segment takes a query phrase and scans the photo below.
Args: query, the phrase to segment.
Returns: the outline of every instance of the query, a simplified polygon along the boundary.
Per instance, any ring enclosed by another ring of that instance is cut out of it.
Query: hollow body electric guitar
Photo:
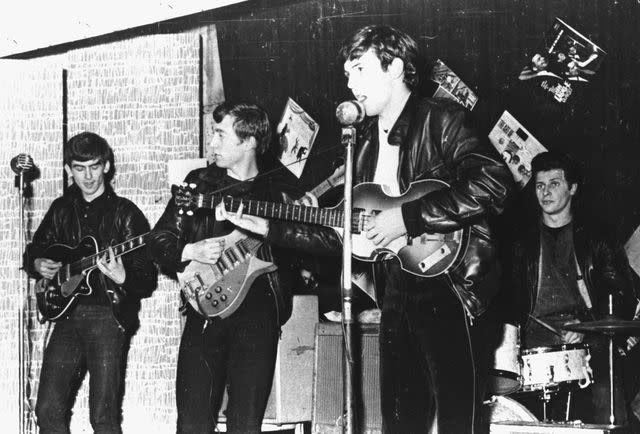
[[[447,233],[424,233],[416,237],[401,237],[391,242],[385,247],[379,247],[366,237],[364,228],[368,218],[384,210],[399,207],[403,204],[448,186],[444,181],[429,179],[412,183],[409,189],[401,196],[388,196],[379,184],[363,183],[354,187],[353,193],[352,230],[352,249],[354,257],[359,260],[371,262],[386,259],[391,255],[399,258],[402,269],[419,277],[434,277],[446,272],[465,256],[469,238],[469,228],[463,228]],[[173,186],[174,199],[179,208],[213,208],[223,200],[227,211],[235,212],[243,203],[243,213],[268,218],[328,226],[341,233],[344,219],[344,213],[341,204],[331,208],[322,208],[300,205],[243,199],[217,194],[194,194],[189,187]]]
[[[79,296],[90,295],[93,291],[90,282],[91,273],[97,269],[97,261],[107,253],[107,249],[100,251],[96,239],[90,235],[81,239],[74,248],[64,244],[53,244],[46,249],[42,256],[63,264],[56,274],[52,279],[41,278],[35,285],[35,290],[37,305],[43,320],[55,321],[60,319],[75,306]],[[115,256],[118,257],[144,246],[146,234],[142,234],[111,247]]]

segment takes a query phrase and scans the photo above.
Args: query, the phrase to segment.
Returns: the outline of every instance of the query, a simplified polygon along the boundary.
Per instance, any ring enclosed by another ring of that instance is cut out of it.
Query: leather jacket
[[[397,176],[401,191],[406,191],[412,182],[425,179],[437,179],[446,182],[449,187],[428,194],[420,199],[402,204],[402,213],[408,236],[416,237],[425,232],[445,233],[465,227],[470,227],[470,239],[466,255],[450,271],[447,281],[472,317],[482,314],[499,288],[499,265],[497,258],[495,237],[486,218],[501,213],[506,199],[514,185],[512,176],[493,147],[485,140],[480,140],[468,123],[465,110],[451,101],[419,97],[412,93],[388,137],[389,144],[400,146]],[[373,180],[378,154],[378,123],[376,117],[368,118],[360,129],[354,160],[354,184]],[[287,225],[272,222],[268,237],[292,245],[303,245],[308,248],[321,250],[333,243],[327,239],[328,233],[305,229],[298,225]],[[386,261],[377,265],[377,274],[381,277],[388,273]]]
[[[631,272],[626,255],[620,245],[605,227],[596,223],[573,218],[573,239],[575,255],[593,307],[587,315],[593,319],[601,318],[608,314],[609,294],[614,295],[614,314],[624,319],[631,319],[637,303],[634,293]],[[510,285],[516,300],[518,318],[513,319],[524,326],[528,320],[528,315],[533,313],[538,293],[540,253],[540,223],[536,222],[514,243],[511,258],[513,262],[510,273]]]
[[[123,331],[133,335],[139,326],[140,299],[149,297],[157,286],[157,270],[147,256],[146,248],[142,247],[125,254],[122,259],[126,272],[126,278],[122,285],[118,285],[97,270],[91,274],[97,276],[98,282],[106,291],[115,320]],[[82,193],[74,183],[64,195],[53,202],[34,235],[32,242],[26,248],[24,259],[25,268],[31,277],[38,279],[43,277],[35,271],[34,260],[44,256],[45,249],[54,244],[64,244],[74,248],[82,238],[80,217]],[[107,184],[105,192],[108,209],[99,222],[98,234],[100,250],[106,249],[109,245],[114,245],[148,232],[150,228],[147,219],[135,204],[126,198],[120,197]]]
[[[182,261],[182,252],[187,244],[214,237],[216,221],[214,209],[192,209],[192,215],[180,209],[172,198],[153,230],[148,241],[151,257],[161,266],[161,271],[172,278],[177,279],[176,273],[184,271],[190,261]],[[259,248],[256,256],[263,260],[276,263],[278,270],[267,274],[268,283],[275,297],[279,324],[283,325],[291,315],[292,307],[291,270],[289,265],[294,262],[287,259],[287,252],[281,249],[273,249],[267,242]],[[192,192],[198,194],[207,194],[228,187],[220,183],[226,175],[226,170],[213,165],[206,168],[194,170],[187,175],[184,183],[196,185]],[[258,195],[260,200],[267,200],[275,202],[282,202],[282,184],[275,185],[274,177],[258,179],[242,194]],[[240,181],[234,181],[233,184],[242,185]]]

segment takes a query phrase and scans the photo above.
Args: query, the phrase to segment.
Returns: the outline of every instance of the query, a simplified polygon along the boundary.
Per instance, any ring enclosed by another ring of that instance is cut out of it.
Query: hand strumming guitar
[[[404,224],[401,208],[391,208],[380,212],[374,216],[369,216],[364,225],[367,239],[371,240],[377,246],[384,247],[394,240],[406,234],[407,230]]]
[[[34,261],[34,270],[47,279],[52,279],[58,271],[62,265],[62,262],[58,262],[47,258],[36,258]]]
[[[224,240],[222,239],[207,238],[194,243],[189,243],[184,247],[181,259],[183,261],[193,260],[207,264],[216,264],[224,249]]]

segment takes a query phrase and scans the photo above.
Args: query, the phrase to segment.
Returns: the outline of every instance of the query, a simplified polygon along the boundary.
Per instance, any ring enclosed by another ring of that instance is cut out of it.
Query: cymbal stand
[[[614,359],[613,361],[614,351],[614,335],[611,331],[611,333],[607,333],[609,341],[609,375],[610,397],[610,413],[609,420],[611,425],[615,425],[614,400],[614,374],[613,367]],[[610,316],[613,316],[613,294],[609,294],[609,305],[608,307]]]

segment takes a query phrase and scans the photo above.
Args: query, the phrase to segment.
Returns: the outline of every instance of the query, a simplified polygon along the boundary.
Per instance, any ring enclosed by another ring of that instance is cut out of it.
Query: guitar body
[[[459,260],[465,255],[470,231],[466,228],[445,234],[427,233],[412,238],[402,237],[394,240],[382,249],[366,238],[364,231],[352,230],[352,247],[353,255],[358,259],[370,262],[377,261],[389,255],[398,256],[403,269],[408,272],[421,277],[434,277],[447,271]],[[400,207],[403,203],[416,200],[432,192],[447,187],[447,183],[437,180],[430,179],[413,182],[407,191],[399,196],[388,196],[380,185],[373,183],[363,183],[354,187],[353,194],[353,214],[360,212],[365,215],[374,215],[384,210]],[[364,222],[358,224],[362,230]]]
[[[218,262],[214,265],[191,261],[184,271],[178,274],[178,278],[183,294],[192,307],[203,316],[226,318],[235,312],[242,303],[256,278],[260,275],[277,270],[277,265],[259,259],[255,255],[262,242],[254,238],[249,237],[238,229],[225,236],[214,238],[220,240],[224,239],[226,247]]]
[[[89,281],[90,271],[86,273],[72,274],[68,265],[98,252],[98,243],[92,236],[86,236],[73,248],[63,244],[54,244],[45,250],[43,257],[64,263],[52,280],[43,278],[36,283],[35,291],[37,306],[44,320],[55,321],[61,318],[74,307],[77,301],[78,296],[91,294],[92,290]]]

